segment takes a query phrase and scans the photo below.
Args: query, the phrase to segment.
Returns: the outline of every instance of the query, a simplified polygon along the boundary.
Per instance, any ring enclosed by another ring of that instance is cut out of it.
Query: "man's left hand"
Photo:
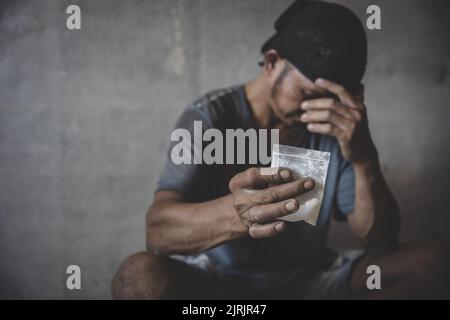
[[[339,99],[327,98],[323,98],[308,100],[303,102],[301,108],[305,110],[300,119],[303,123],[307,123],[307,128],[310,132],[334,136],[339,142],[343,157],[353,163],[369,161],[376,157],[377,152],[370,135],[368,127],[367,115],[362,92],[358,95],[353,95],[341,85],[322,79],[317,79],[315,83],[318,87],[334,94]]]

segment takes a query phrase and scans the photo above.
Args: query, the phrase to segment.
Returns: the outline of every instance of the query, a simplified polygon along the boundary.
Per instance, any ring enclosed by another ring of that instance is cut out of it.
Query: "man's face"
[[[303,111],[300,108],[302,102],[309,99],[315,99],[325,97],[332,97],[331,94],[318,87],[309,79],[305,76],[297,69],[286,61],[285,62],[286,64],[283,69],[279,74],[272,87],[270,103],[272,107],[272,111],[281,122],[287,125],[302,125],[299,119]]]

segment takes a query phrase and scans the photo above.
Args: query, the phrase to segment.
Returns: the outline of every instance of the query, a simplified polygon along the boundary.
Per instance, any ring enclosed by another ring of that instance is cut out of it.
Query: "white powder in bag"
[[[296,147],[274,144],[272,156],[271,168],[288,168],[295,174],[297,178],[310,178],[314,180],[315,184],[314,189],[297,197],[299,204],[299,209],[294,213],[278,218],[281,220],[291,222],[304,221],[309,224],[315,226],[318,218],[321,206],[330,157],[332,153]]]

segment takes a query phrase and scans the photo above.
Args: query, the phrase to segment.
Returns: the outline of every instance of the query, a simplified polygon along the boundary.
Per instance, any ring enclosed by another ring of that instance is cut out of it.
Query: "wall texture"
[[[166,145],[174,121],[188,103],[208,90],[247,81],[256,75],[259,45],[272,33],[272,23],[291,1],[240,0],[64,1],[2,1],[0,5],[0,298],[109,298],[111,278],[118,265],[127,255],[144,248],[144,214],[151,201],[157,177],[163,165]],[[404,219],[403,241],[438,234],[450,243],[447,233],[450,220],[448,205],[443,201],[448,195],[450,143],[449,75],[450,57],[448,37],[450,5],[448,1],[365,1],[342,1],[364,19],[368,4],[378,4],[382,9],[382,30],[368,32],[370,46],[368,71],[365,80],[367,102],[372,133],[378,146],[387,179],[399,201]],[[68,31],[65,26],[65,8],[74,2],[82,8],[82,31]],[[65,267],[77,263],[82,269],[82,291],[65,290]],[[334,226],[329,242],[334,246],[356,245],[342,224]]]

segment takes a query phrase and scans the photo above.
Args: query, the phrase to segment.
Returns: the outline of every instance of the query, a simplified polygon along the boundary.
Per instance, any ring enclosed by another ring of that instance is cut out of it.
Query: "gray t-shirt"
[[[277,270],[294,267],[315,268],[329,262],[331,253],[324,245],[327,236],[330,220],[333,214],[340,220],[353,211],[354,203],[354,173],[351,164],[342,157],[339,145],[333,137],[308,133],[298,146],[323,151],[330,152],[331,156],[320,213],[316,226],[309,225],[304,222],[288,223],[285,231],[277,236],[264,239],[254,239],[248,236],[233,240],[205,252],[216,267],[228,270]],[[201,202],[211,200],[229,194],[229,181],[236,174],[256,165],[224,164],[173,164],[169,152],[177,142],[171,142],[165,168],[159,180],[156,191],[169,190],[180,192],[188,202]],[[175,128],[184,128],[190,131],[194,140],[194,121],[202,121],[202,129],[216,128],[222,131],[225,137],[225,129],[256,129],[243,86],[239,85],[230,88],[210,92],[199,100],[188,106],[177,122]]]

